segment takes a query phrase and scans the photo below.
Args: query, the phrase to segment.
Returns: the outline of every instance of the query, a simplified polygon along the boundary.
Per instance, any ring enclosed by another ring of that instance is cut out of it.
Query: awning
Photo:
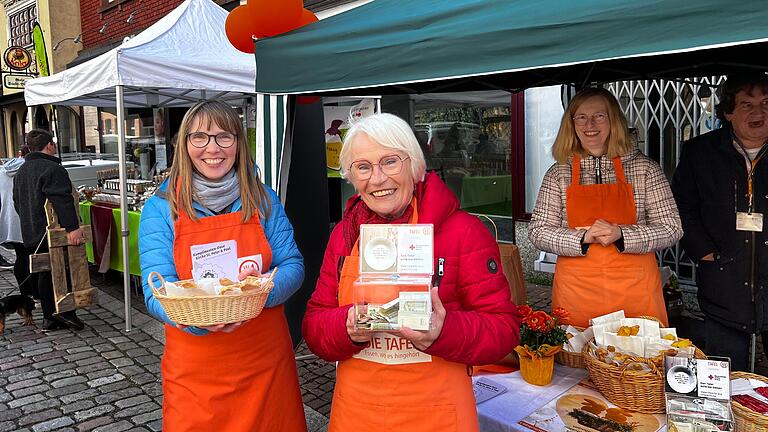
[[[499,89],[516,89],[554,84],[715,75],[743,67],[768,69],[768,24],[768,9],[763,1],[724,2],[720,0],[701,0],[686,2],[675,0],[592,0],[582,1],[556,0],[545,2],[534,0],[421,0],[415,3],[396,0],[376,0],[371,3],[280,36],[257,41],[256,54],[258,72],[256,88],[259,92],[283,94],[320,92],[331,94],[359,93],[362,87],[370,94],[413,93]]]

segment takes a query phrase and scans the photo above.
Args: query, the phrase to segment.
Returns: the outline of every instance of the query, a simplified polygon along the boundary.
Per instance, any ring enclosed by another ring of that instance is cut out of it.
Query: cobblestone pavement
[[[107,432],[128,431],[161,431],[161,416],[162,394],[159,363],[163,348],[164,337],[162,324],[147,315],[141,298],[133,296],[133,331],[124,332],[124,308],[120,279],[101,282],[98,303],[77,312],[85,324],[85,329],[76,333],[66,329],[45,334],[37,327],[23,326],[20,317],[15,314],[7,316],[5,333],[0,338],[0,432],[87,431]],[[305,405],[309,432],[327,431],[327,417]],[[11,271],[0,271],[0,297],[18,293],[16,281]],[[34,320],[39,327],[43,322],[39,308],[34,311]],[[14,259],[12,253],[0,248],[0,253],[10,260]],[[326,383],[308,383],[316,388]]]
[[[100,289],[98,304],[77,313],[87,326],[82,332],[65,330],[43,334],[38,327],[25,327],[16,314],[8,316],[5,334],[0,337],[0,432],[11,431],[33,432],[52,431],[160,431],[162,396],[159,365],[164,339],[162,325],[146,314],[142,299],[138,293],[132,295],[134,329],[130,332],[124,331],[121,279],[112,277],[101,282],[99,276],[93,280]],[[317,359],[302,342],[296,354],[300,383],[310,432],[326,432],[335,381],[335,364]],[[550,310],[551,287],[528,283],[528,302],[533,308]],[[15,279],[10,271],[0,271],[0,297],[17,292]],[[768,372],[768,363],[762,354],[756,371],[764,375]],[[701,327],[701,321],[694,316],[690,319],[692,332]],[[13,254],[0,247],[1,254],[13,261]],[[40,326],[42,319],[39,309],[35,313],[35,321]]]

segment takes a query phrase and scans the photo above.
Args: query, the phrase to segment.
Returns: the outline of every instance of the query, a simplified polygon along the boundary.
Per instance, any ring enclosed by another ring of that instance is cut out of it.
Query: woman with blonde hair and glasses
[[[186,114],[182,122],[169,179],[161,185],[157,194],[148,200],[142,211],[139,246],[145,299],[149,313],[165,323],[166,343],[161,365],[163,385],[163,429],[170,431],[216,430],[227,431],[305,431],[306,427],[291,341],[282,305],[301,285],[304,273],[303,259],[294,241],[292,227],[276,194],[260,182],[250,155],[242,123],[236,111],[221,101],[205,101],[195,105]],[[172,322],[153,295],[147,281],[150,272],[157,271],[168,281],[192,278],[193,264],[190,249],[197,245],[208,245],[235,240],[238,262],[257,264],[240,266],[240,280],[251,274],[266,273],[278,265],[280,270],[274,277],[274,287],[261,314],[250,321],[206,327],[186,327]]]
[[[342,174],[354,187],[357,194],[350,198],[342,220],[331,234],[315,290],[308,304],[303,325],[303,334],[311,350],[326,361],[339,361],[329,428],[331,432],[344,432],[365,429],[374,430],[453,431],[470,432],[479,430],[472,384],[467,365],[478,365],[497,362],[518,344],[520,318],[510,298],[508,283],[501,269],[498,245],[479,219],[459,209],[458,199],[435,173],[427,173],[424,157],[414,133],[406,122],[392,114],[376,114],[359,120],[347,132],[340,155]],[[430,331],[417,331],[407,328],[395,333],[368,333],[355,330],[351,283],[358,277],[359,261],[358,238],[361,224],[403,224],[407,223],[434,224],[434,276],[431,295],[433,308]]]
[[[570,324],[586,327],[590,318],[621,309],[629,316],[654,316],[667,324],[666,306],[663,297],[659,268],[654,252],[673,245],[683,234],[677,208],[666,177],[657,163],[639,152],[627,126],[627,122],[615,97],[604,88],[588,88],[581,91],[573,98],[565,112],[552,151],[556,163],[545,173],[529,227],[529,239],[538,249],[558,255],[553,288],[552,307],[563,307],[570,311]]]

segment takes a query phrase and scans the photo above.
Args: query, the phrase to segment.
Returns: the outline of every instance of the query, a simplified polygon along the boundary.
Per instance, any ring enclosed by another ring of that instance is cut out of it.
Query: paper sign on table
[[[504,393],[507,391],[506,387],[496,382],[484,377],[481,377],[475,381],[473,386],[476,404],[479,404]]]

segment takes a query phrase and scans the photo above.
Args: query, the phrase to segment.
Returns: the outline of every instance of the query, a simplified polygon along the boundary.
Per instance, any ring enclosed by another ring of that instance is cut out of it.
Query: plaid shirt
[[[620,225],[624,243],[624,253],[641,254],[666,248],[676,243],[684,235],[677,208],[668,182],[663,172],[657,163],[635,149],[621,158],[626,179],[632,185],[637,217],[636,223],[631,225]],[[566,191],[572,182],[571,158],[567,164],[555,164],[546,172],[541,185],[529,227],[529,238],[535,247],[541,250],[563,256],[582,256],[581,241],[586,231],[568,228],[566,209]],[[595,164],[599,160],[604,184],[616,182],[616,174],[611,159],[605,156],[599,158],[583,157],[580,164],[580,181],[582,185],[595,184]]]

